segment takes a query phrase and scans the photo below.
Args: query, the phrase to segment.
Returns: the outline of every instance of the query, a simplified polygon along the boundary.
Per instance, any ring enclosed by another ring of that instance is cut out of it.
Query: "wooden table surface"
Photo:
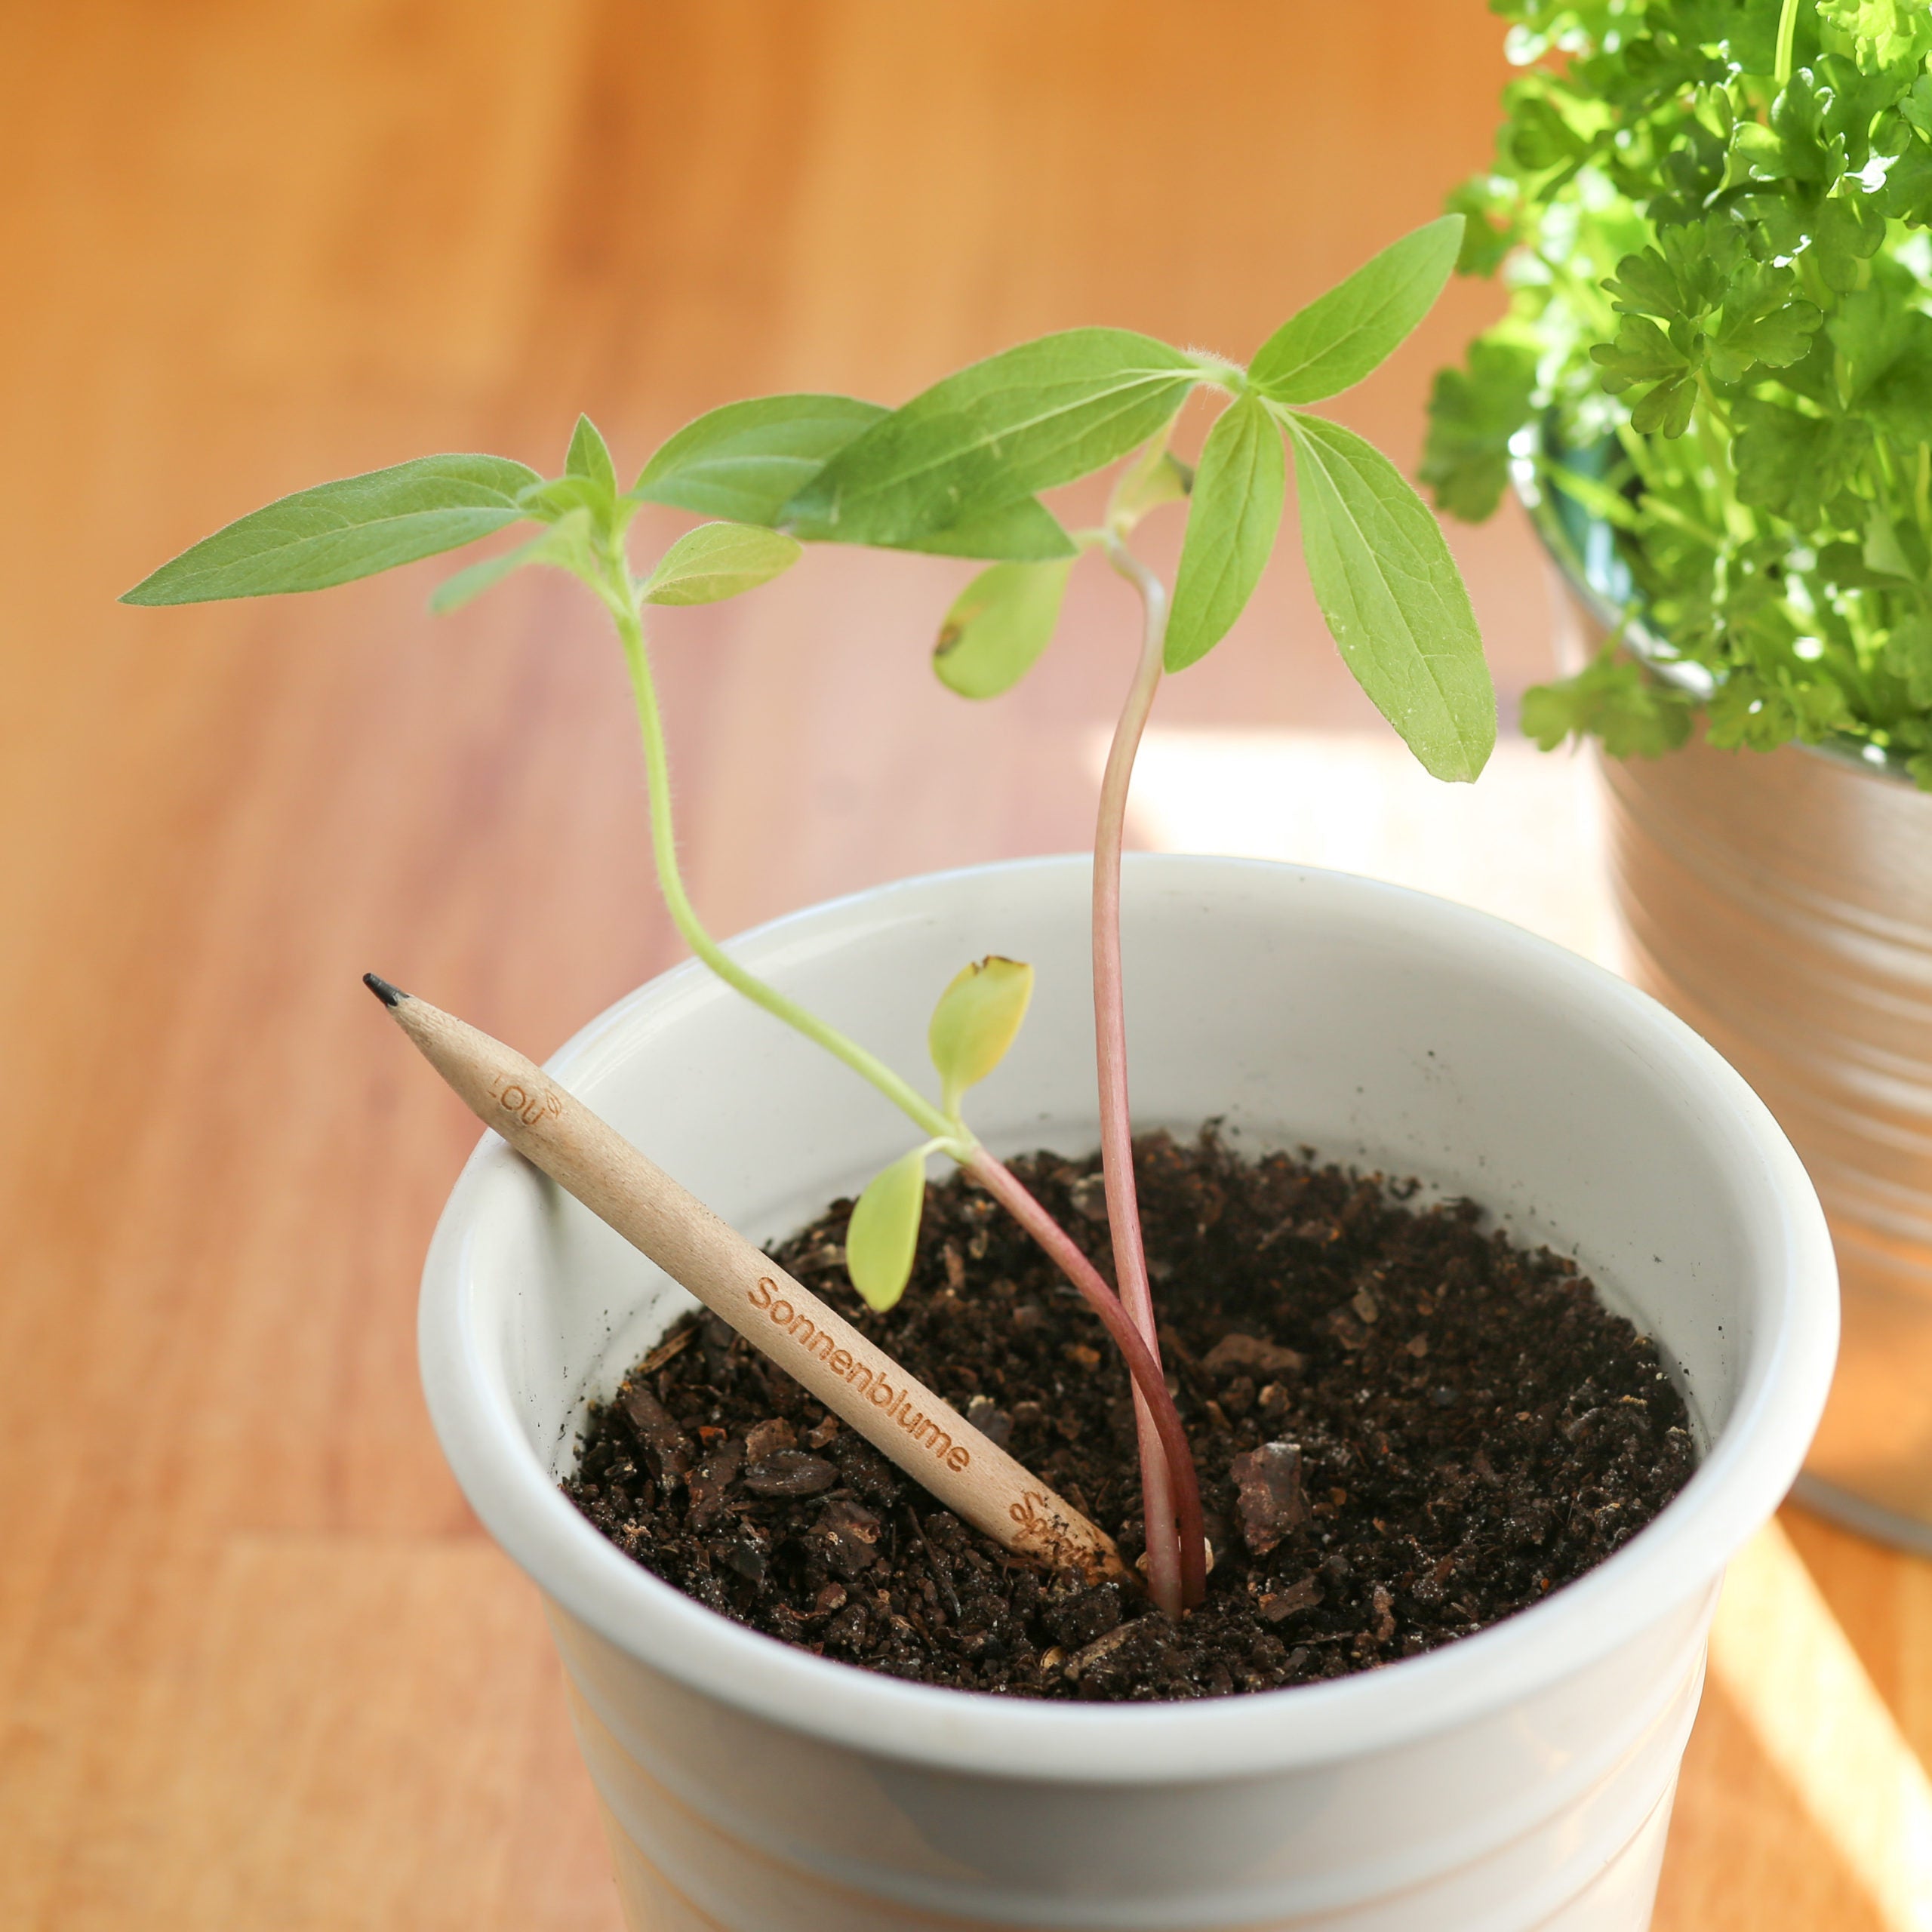
[[[1411,224],[1485,155],[1503,66],[1500,27],[1476,0],[1361,0],[1355,7],[806,0],[334,0],[5,5],[0,514],[0,999],[10,1069],[0,1114],[0,1925],[11,1932],[611,1928],[616,1902],[533,1590],[481,1535],[440,1460],[416,1388],[412,1318],[420,1255],[474,1126],[401,1047],[355,981],[374,967],[540,1054],[678,952],[648,881],[641,785],[614,651],[568,586],[521,580],[454,621],[424,614],[434,565],[320,598],[152,613],[111,598],[181,544],[283,490],[435,450],[488,448],[554,467],[580,406],[632,466],[688,415],[742,392],[815,386],[895,400],[960,360],[1048,328],[1106,320],[1244,355],[1299,301]],[[660,648],[695,897],[720,931],[906,872],[1083,842],[1101,730],[1130,657],[1127,595],[1102,577],[1077,586],[1063,641],[1021,694],[974,710],[931,680],[926,645],[958,571],[934,561],[823,553],[742,604],[666,618]],[[1657,1924],[1673,1932],[1932,1925],[1932,1570],[1789,1514],[1734,1573],[1681,1790]],[[1503,759],[1495,798],[1558,799],[1549,835],[1472,854],[1414,801],[1363,829],[1321,820],[1311,777],[1383,770],[1371,717],[1334,663],[1292,559],[1275,568],[1236,638],[1164,694],[1137,835],[1346,859],[1420,877],[1593,943],[1576,772]],[[1508,707],[1546,665],[1545,593],[1521,527],[1457,533]],[[1429,371],[1493,311],[1493,291],[1458,287],[1418,340],[1337,411],[1413,462]]]

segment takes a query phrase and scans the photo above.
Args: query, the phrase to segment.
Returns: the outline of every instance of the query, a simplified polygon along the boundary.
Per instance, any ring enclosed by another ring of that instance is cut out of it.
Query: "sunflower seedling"
[[[1161,1366],[1134,1185],[1119,928],[1120,860],[1134,758],[1162,675],[1199,662],[1232,626],[1257,586],[1284,515],[1292,451],[1304,553],[1318,604],[1349,668],[1429,771],[1445,780],[1473,780],[1494,743],[1495,703],[1468,598],[1435,522],[1391,463],[1355,432],[1309,411],[1378,367],[1432,306],[1457,253],[1463,220],[1452,215],[1404,237],[1287,321],[1246,367],[1124,330],[1081,328],[1024,343],[955,373],[896,410],[844,395],[759,397],[715,408],[670,437],[625,490],[602,435],[580,417],[557,477],[494,455],[432,457],[302,491],[239,519],[159,568],[124,601],[158,605],[322,589],[454,549],[520,522],[538,526],[523,544],[458,572],[432,600],[453,611],[520,569],[542,565],[577,577],[607,611],[629,669],[643,745],[657,879],[672,919],[695,955],[746,998],[828,1051],[902,1109],[924,1137],[863,1189],[848,1228],[848,1266],[860,1295],[880,1309],[903,1294],[915,1262],[930,1157],[949,1157],[1011,1212],[1066,1274],[1120,1349],[1132,1380],[1139,1429],[1149,1591],[1160,1608],[1177,1617],[1205,1594],[1205,1548],[1197,1473]],[[952,690],[983,700],[1012,688],[1051,641],[1072,569],[1083,554],[1100,554],[1142,601],[1141,645],[1103,779],[1094,849],[1094,980],[1103,1154],[1117,1293],[1075,1241],[964,1124],[962,1100],[1013,1045],[1032,990],[1031,968],[994,955],[964,969],[941,995],[928,1031],[938,1103],[866,1048],[740,964],[703,928],[678,864],[666,746],[645,634],[646,611],[732,598],[781,575],[813,541],[854,543],[983,560],[988,565],[946,614],[933,661]],[[1184,502],[1189,518],[1172,596],[1128,541],[1143,517]],[[1125,462],[1100,527],[1068,531],[1039,494]],[[639,575],[628,556],[628,528],[645,502],[706,517]],[[1177,417],[1197,392],[1224,402],[1193,470],[1167,447]]]

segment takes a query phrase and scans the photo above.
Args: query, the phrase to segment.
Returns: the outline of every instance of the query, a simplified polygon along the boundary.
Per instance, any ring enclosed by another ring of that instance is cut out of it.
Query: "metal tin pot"
[[[1801,1500],[1869,1534],[1932,1552],[1932,794],[1853,751],[1790,745],[1769,754],[1718,750],[1700,741],[1656,760],[1601,758],[1608,860],[1631,978],[1677,1012],[1725,1056],[1766,1102],[1805,1162],[1826,1210],[1838,1251],[1843,1300],[1842,1342],[1833,1392],[1798,1492]],[[1624,586],[1613,581],[1608,528],[1583,525],[1546,500],[1530,508],[1556,568],[1559,659],[1573,669],[1601,646]],[[1632,646],[1654,663],[1654,641],[1637,629]]]

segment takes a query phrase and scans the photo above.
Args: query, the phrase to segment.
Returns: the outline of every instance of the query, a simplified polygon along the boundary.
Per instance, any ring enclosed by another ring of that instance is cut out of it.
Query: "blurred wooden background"
[[[689,415],[740,393],[809,386],[897,400],[958,361],[1045,328],[1104,320],[1244,355],[1300,301],[1418,220],[1488,151],[1503,31],[1478,0],[1361,0],[1352,7],[1001,0],[912,8],[878,0],[337,0],[3,2],[0,340],[0,1003],[11,1070],[0,1134],[0,1925],[26,1932],[611,1928],[616,1904],[534,1593],[480,1534],[440,1461],[415,1386],[412,1309],[420,1251],[474,1127],[405,1051],[355,983],[372,966],[540,1054],[676,952],[649,886],[641,786],[616,657],[592,609],[560,584],[521,580],[452,622],[423,613],[435,565],[309,601],[139,613],[112,597],[181,545],[285,490],[438,449],[490,448],[554,468],[581,406],[631,467]],[[1128,666],[1128,594],[1100,574],[1077,585],[1064,637],[1022,693],[978,711],[939,690],[926,649],[958,572],[932,561],[825,553],[743,603],[666,619],[660,648],[695,897],[720,931],[903,872],[1084,842],[1100,731]],[[1755,1546],[1727,1601],[1666,1876],[1660,1927],[1887,1932],[1932,1924],[1932,1572],[1795,1517]],[[1371,838],[1324,810],[1307,756],[1379,769],[1372,718],[1337,667],[1288,555],[1232,641],[1164,694],[1139,835],[1404,869],[1590,944],[1586,816],[1571,768],[1524,761],[1466,821],[1418,805]],[[1521,525],[1457,534],[1506,703],[1546,667],[1544,588]],[[1337,411],[1412,463],[1429,372],[1494,310],[1492,289],[1457,287],[1417,340]],[[1251,777],[1207,814],[1189,774],[1232,746]]]

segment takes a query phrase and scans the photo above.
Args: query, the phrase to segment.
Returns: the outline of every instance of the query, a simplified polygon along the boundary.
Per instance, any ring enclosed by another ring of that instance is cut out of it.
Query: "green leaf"
[[[631,493],[638,499],[743,523],[774,525],[788,501],[816,475],[828,459],[889,411],[879,405],[835,394],[795,394],[770,396],[728,404],[697,419],[674,435],[651,457]]]
[[[1706,339],[1682,318],[1672,322],[1668,333],[1647,317],[1625,314],[1614,343],[1593,345],[1590,355],[1602,368],[1602,386],[1615,395],[1644,382],[1656,384],[1632,409],[1632,425],[1644,434],[1659,431],[1669,438],[1681,435],[1688,424],[1697,399],[1696,373]]]
[[[525,465],[487,454],[452,454],[426,458],[323,485],[281,499],[228,525],[161,567],[122,597],[122,602],[146,605],[175,605],[318,589],[371,575],[461,546],[518,520],[518,494],[539,478]]]
[[[1817,577],[1820,582],[1835,589],[1898,589],[1895,573],[1882,573],[1872,568],[1866,562],[1863,543],[1838,540],[1821,546],[1817,556]]]
[[[746,523],[776,525],[792,496],[817,475],[827,460],[868,427],[891,415],[881,405],[835,395],[804,394],[767,397],[726,405],[698,419],[671,438],[650,460],[632,494],[634,497]],[[935,554],[1005,560],[1035,561],[1075,555],[1075,547],[1056,518],[1035,498],[1023,497],[989,512],[889,546]]]
[[[1699,312],[1721,304],[1739,272],[1746,266],[1747,246],[1746,232],[1734,220],[1715,217],[1667,227],[1660,233],[1663,254],[1674,272],[1688,312]]]
[[[594,569],[590,514],[586,510],[574,511],[522,545],[500,555],[481,560],[445,580],[431,596],[429,608],[437,615],[447,614],[465,605],[518,569],[536,565],[552,565],[587,577]]]
[[[1890,291],[1871,288],[1846,294],[1823,326],[1832,343],[1843,355],[1844,377],[1854,399],[1863,395],[1909,350],[1917,347],[1923,355],[1926,334],[1932,331],[1932,319],[1909,308]]]
[[[1025,497],[945,528],[885,546],[928,554],[1019,561],[1044,561],[1076,556],[1078,549],[1060,522],[1036,497]]]
[[[1919,574],[1903,547],[1898,527],[1878,503],[1869,506],[1860,559],[1868,569],[1880,576],[1915,581]]]
[[[1429,405],[1429,428],[1420,473],[1442,509],[1467,521],[1481,521],[1493,513],[1508,482],[1510,438],[1531,419],[1537,362],[1534,350],[1515,343],[1478,336],[1469,346],[1467,373],[1451,368],[1438,371]]]
[[[1838,293],[1848,291],[1857,285],[1862,263],[1874,254],[1884,238],[1887,223],[1877,197],[1860,195],[1832,195],[1818,208],[1813,242],[1821,273],[1828,286]]]
[[[1932,318],[1915,315],[1912,337],[1906,350],[1875,383],[1865,398],[1865,407],[1878,425],[1909,447],[1932,441]]]
[[[926,1152],[923,1149],[912,1151],[880,1172],[866,1188],[854,1205],[848,1226],[845,1247],[848,1272],[855,1289],[872,1309],[882,1313],[894,1306],[903,1295],[912,1268],[924,1199]]]
[[[1524,695],[1521,715],[1521,730],[1546,752],[1554,749],[1567,737],[1599,737],[1610,756],[1657,756],[1683,745],[1690,736],[1697,705],[1690,696],[1649,677],[1638,663],[1620,654],[1614,643],[1580,672],[1551,684],[1531,688]]]
[[[1555,79],[1546,73],[1532,72],[1506,88],[1505,99],[1511,110],[1513,125],[1509,136],[1509,155],[1520,167],[1534,172],[1580,162],[1587,153],[1587,144],[1549,96]]]
[[[1761,675],[1740,666],[1729,672],[1706,704],[1706,740],[1716,749],[1774,749],[1795,738],[1815,743],[1854,722],[1843,690],[1834,682],[1814,682],[1798,685]]]
[[[1603,285],[1616,312],[1649,316],[1667,325],[1681,320],[1694,325],[1724,300],[1741,268],[1748,278],[1757,266],[1744,263],[1745,237],[1734,222],[1692,220],[1660,230],[1661,247],[1650,247],[1620,257],[1615,276]]]
[[[1032,966],[998,955],[989,955],[961,969],[943,992],[928,1025],[929,1051],[942,1081],[944,1110],[954,1115],[961,1094],[989,1075],[1004,1057],[1022,1025],[1031,995],[1034,978]]]
[[[562,475],[535,483],[518,494],[518,506],[528,516],[555,525],[580,518],[608,540],[617,541],[636,510],[635,500],[618,494],[608,450],[588,417],[580,417]]]
[[[1804,357],[1823,318],[1822,312],[1810,301],[1793,296],[1797,281],[1791,272],[1752,262],[1744,264],[1730,286],[1707,354],[1712,376],[1723,383],[1740,380],[1758,365],[1774,368],[1786,368]]]
[[[1789,708],[1794,735],[1807,743],[1819,743],[1855,723],[1844,689],[1830,681],[1790,682],[1784,684],[1782,692]]]
[[[720,522],[703,525],[680,537],[664,555],[640,590],[642,601],[660,606],[694,606],[731,598],[769,581],[790,568],[801,553],[801,546],[789,536],[759,526]]]
[[[605,440],[586,414],[580,414],[566,457],[565,475],[580,478],[595,484],[614,499],[618,488],[614,463]]]
[[[1194,470],[1168,448],[1164,433],[1148,445],[1137,458],[1120,474],[1110,494],[1105,518],[1109,527],[1124,535],[1149,514],[1169,503],[1186,500],[1194,481]]]
[[[955,600],[944,619],[933,656],[934,669],[942,682],[962,696],[981,700],[999,695],[1018,681],[1044,650],[1056,629],[1072,558],[1038,563],[1002,562],[977,575]]]
[[[1812,417],[1768,399],[1746,397],[1734,405],[1734,420],[1737,432],[1733,448],[1740,501],[1809,523],[1847,486],[1870,449],[1872,431],[1863,419]]]
[[[1271,553],[1279,526],[1285,494],[1285,463],[1280,426],[1265,402],[1251,394],[1238,399],[1218,418],[1208,438],[1197,472],[1164,641],[1164,666],[1170,672],[1183,669],[1204,657],[1233,625],[1249,600]]]
[[[1456,264],[1458,274],[1487,277],[1494,275],[1521,238],[1518,202],[1513,183],[1487,176],[1472,178],[1445,197],[1445,212],[1463,214],[1466,222]]]
[[[1659,433],[1669,438],[1683,435],[1696,409],[1697,391],[1694,379],[1687,378],[1663,383],[1632,406],[1631,426],[1641,434]]]
[[[1739,126],[1733,140],[1733,152],[1751,180],[1774,182],[1795,172],[1794,158],[1782,138],[1769,127],[1747,121]]]
[[[1426,224],[1381,251],[1345,280],[1291,317],[1258,351],[1249,370],[1249,383],[1275,400],[1289,404],[1309,403],[1339,394],[1364,378],[1408,336],[1433,306],[1456,263],[1466,226],[1461,214],[1451,214]]]
[[[1769,750],[1789,741],[1792,734],[1792,721],[1787,707],[1777,702],[1777,695],[1751,672],[1740,668],[1733,669],[1711,697],[1706,707],[1707,742],[1717,749]]]
[[[433,614],[443,616],[458,610],[518,569],[529,565],[547,560],[543,555],[553,531],[548,531],[504,554],[484,559],[445,580],[432,595],[428,607]]]
[[[1915,78],[1912,86],[1900,99],[1900,111],[1909,125],[1921,134],[1932,138],[1932,75],[1921,74]]]
[[[1912,140],[1906,149],[1894,160],[1887,171],[1881,194],[1885,213],[1912,227],[1924,227],[1932,217],[1932,156],[1924,140]],[[1932,75],[1921,78],[1932,83]]]
[[[1295,414],[1288,419],[1296,448],[1304,547],[1316,599],[1343,658],[1366,693],[1433,776],[1472,781],[1481,771],[1495,740],[1495,697],[1469,597],[1435,519],[1389,460],[1355,434],[1323,419]]]
[[[1753,174],[1764,178],[1785,177],[1808,183],[1829,182],[1838,176],[1841,159],[1824,128],[1818,89],[1811,73],[1801,68],[1772,103],[1768,132],[1747,122],[1740,125],[1735,138],[1739,151],[1747,157]]]
[[[1854,38],[1858,65],[1871,72],[1909,60],[1915,63],[1932,44],[1924,0],[1817,0],[1818,16]]]
[[[1620,324],[1614,343],[1595,345],[1591,355],[1604,368],[1604,386],[1614,394],[1641,382],[1673,379],[1694,371],[1694,350],[1692,345],[1679,342],[1650,318],[1627,313]]]
[[[555,522],[581,512],[602,527],[611,528],[616,515],[616,500],[601,484],[588,477],[568,474],[555,478],[540,480],[519,492],[518,506],[525,515],[541,521]]]
[[[788,505],[780,521],[806,539],[901,546],[1102,467],[1147,439],[1174,414],[1204,372],[1196,359],[1146,336],[1116,329],[1073,329],[1017,346],[946,378],[865,431],[838,452]]]
[[[1666,322],[1685,311],[1686,302],[1676,274],[1657,249],[1648,247],[1639,254],[1626,255],[1620,260],[1615,277],[1604,285],[1613,298],[1613,308],[1617,312],[1647,315]]]
[[[1916,613],[1895,626],[1882,648],[1884,669],[1906,684],[1909,702],[1921,710],[1932,710],[1932,620]]]

